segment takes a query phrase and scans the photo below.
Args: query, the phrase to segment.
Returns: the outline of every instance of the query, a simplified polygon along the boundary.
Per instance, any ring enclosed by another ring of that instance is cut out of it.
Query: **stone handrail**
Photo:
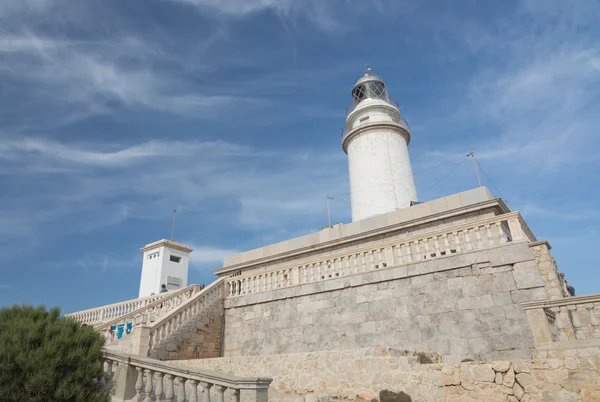
[[[95,326],[96,330],[106,331],[109,327],[130,322],[134,325],[146,324],[155,321],[161,317],[166,315],[192,297],[203,289],[200,285],[194,284],[178,291],[162,293],[164,297],[128,313],[120,316],[112,320],[103,322]]]
[[[535,238],[518,212],[511,212],[470,223],[395,240],[384,241],[374,246],[356,247],[351,254],[342,251],[324,258],[322,254],[307,259],[300,265],[283,267],[270,271],[227,278],[227,286],[228,298],[251,293],[274,290],[279,288],[335,278],[363,272],[397,266],[449,256],[454,254],[480,250],[518,242],[535,242]]]
[[[167,292],[121,302],[81,311],[68,314],[65,314],[65,317],[69,317],[82,324],[93,325],[117,318],[121,316],[153,303],[171,295]]]
[[[163,316],[154,322],[149,327],[149,334],[148,346],[149,350],[153,349],[155,345],[167,339],[191,318],[196,316],[200,311],[205,309],[210,302],[219,298],[224,298],[224,286],[225,278],[219,278],[181,305],[168,314]]]
[[[598,316],[600,309],[600,294],[583,296],[569,297],[561,299],[528,302],[522,304],[528,318],[534,337],[536,348],[546,349],[566,346],[570,343],[583,341],[588,342],[597,342],[600,346],[600,323]]]
[[[220,373],[194,369],[179,365],[155,360],[149,358],[118,353],[104,349],[103,358],[105,362],[103,383],[106,388],[110,389],[113,396],[113,401],[162,401],[162,400],[182,402],[198,402],[198,385],[200,385],[204,394],[202,398],[203,402],[211,402],[211,390],[215,392],[218,402],[223,402],[225,398],[225,392],[229,390],[230,399],[235,402],[240,402],[240,393],[244,391],[244,399],[253,402],[268,402],[268,391],[272,378],[244,378]]]

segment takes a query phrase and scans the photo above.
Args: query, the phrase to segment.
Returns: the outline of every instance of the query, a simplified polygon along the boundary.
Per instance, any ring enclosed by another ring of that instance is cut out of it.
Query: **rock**
[[[306,394],[304,400],[306,402],[319,402],[319,399],[317,395],[311,394]]]
[[[362,391],[357,394],[357,398],[361,399],[365,401],[371,401],[376,398],[375,397],[374,395],[367,391]],[[318,402],[318,399],[317,401],[314,402]],[[311,402],[313,402],[312,400]]]
[[[507,402],[519,402],[519,400],[513,395],[508,395],[507,398]]]
[[[533,378],[531,374],[527,373],[520,373],[516,375],[516,381],[525,389],[532,385],[533,381]]]
[[[393,392],[386,390],[380,392],[379,397],[380,402],[412,402],[412,398],[410,396],[403,392]]]
[[[495,373],[493,369],[491,364],[483,364],[479,365],[473,365],[469,367],[469,371],[475,381],[494,382],[495,378]]]
[[[494,371],[503,373],[509,370],[510,366],[510,362],[508,361],[497,361],[492,363],[492,367]]]
[[[523,361],[515,361],[513,365],[513,366],[515,373],[522,373],[520,372],[530,373],[530,371],[529,367],[527,363]]]
[[[495,381],[494,381],[496,384],[501,385],[503,380],[502,375],[500,372],[496,372],[495,379]]]
[[[525,393],[522,387],[521,387],[516,381],[513,386],[514,396],[520,401],[523,397]]]

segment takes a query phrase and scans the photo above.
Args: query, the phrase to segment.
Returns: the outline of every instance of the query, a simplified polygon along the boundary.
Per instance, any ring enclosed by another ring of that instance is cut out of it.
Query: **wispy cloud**
[[[224,258],[240,252],[240,250],[215,247],[197,245],[192,242],[183,242],[195,250],[190,255],[190,261],[192,268],[199,269],[217,269],[222,263]]]
[[[167,0],[197,7],[201,11],[211,12],[215,11],[229,16],[244,17],[260,12],[271,11],[280,17],[286,31],[289,23],[295,24],[298,19],[304,19],[327,31],[343,31],[358,27],[358,22],[353,19],[348,21],[348,15],[357,16],[370,12],[372,17],[383,16],[386,11],[391,12],[401,7],[400,1],[378,0],[367,2],[356,0],[224,0],[220,1],[210,0]]]

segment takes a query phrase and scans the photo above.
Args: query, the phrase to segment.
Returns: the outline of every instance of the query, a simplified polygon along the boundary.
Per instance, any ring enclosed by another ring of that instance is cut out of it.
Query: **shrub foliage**
[[[102,375],[101,349],[105,339],[91,327],[82,326],[70,319],[60,318],[60,309],[54,308],[48,311],[43,307],[15,306],[0,310],[0,401],[10,402],[15,401],[42,402],[57,401],[80,402],[108,402],[108,393],[95,384],[93,379]]]

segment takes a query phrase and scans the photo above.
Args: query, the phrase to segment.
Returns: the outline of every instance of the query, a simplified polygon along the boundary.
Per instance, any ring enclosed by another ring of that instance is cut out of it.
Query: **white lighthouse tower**
[[[368,67],[365,74],[357,80],[352,90],[353,104],[347,109],[346,126],[343,131],[342,142],[343,150],[348,154],[351,198],[352,222],[411,206],[411,201],[418,201],[408,150],[410,139],[410,132],[407,121],[401,116],[398,105],[388,94],[386,86],[381,77],[373,73]]]

